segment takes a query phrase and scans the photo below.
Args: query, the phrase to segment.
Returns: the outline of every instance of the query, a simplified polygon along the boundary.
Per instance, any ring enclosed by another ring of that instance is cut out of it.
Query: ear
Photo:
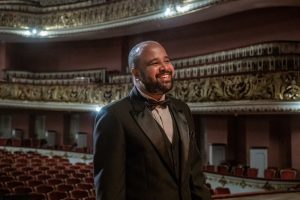
[[[136,68],[132,68],[131,71],[132,76],[133,75],[135,79],[139,79],[139,70]]]

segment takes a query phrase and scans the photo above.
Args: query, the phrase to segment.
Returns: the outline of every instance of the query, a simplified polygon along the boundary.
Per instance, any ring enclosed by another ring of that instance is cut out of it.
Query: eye
[[[168,59],[163,62],[167,63],[171,63],[170,59]]]
[[[152,62],[148,65],[151,66],[158,66],[159,64],[159,62]]]

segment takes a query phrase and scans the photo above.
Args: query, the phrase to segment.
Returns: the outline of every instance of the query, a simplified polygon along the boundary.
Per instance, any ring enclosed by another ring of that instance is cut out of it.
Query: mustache
[[[160,71],[160,73],[155,76],[157,77],[165,75],[172,75],[172,71],[168,70],[164,70]]]

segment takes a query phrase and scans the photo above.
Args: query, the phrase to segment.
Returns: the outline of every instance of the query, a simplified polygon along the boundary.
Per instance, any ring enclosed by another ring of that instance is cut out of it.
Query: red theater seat
[[[60,171],[56,169],[49,169],[48,171],[47,169],[45,173],[50,175],[53,176],[54,176],[60,173]]]
[[[47,182],[47,184],[56,186],[57,185],[61,184],[65,181],[62,179],[53,178],[46,180]]]
[[[80,199],[84,198],[89,197],[89,195],[87,191],[85,190],[76,189],[71,191],[70,192],[71,198]]]
[[[87,176],[85,175],[87,174],[80,173],[75,173],[72,175],[74,178],[78,178],[82,179]]]
[[[69,178],[65,179],[65,180],[67,184],[71,184],[75,185],[82,182],[81,179],[77,178]]]
[[[226,165],[220,165],[218,166],[217,167],[217,172],[221,174],[229,174],[229,167]]]
[[[83,190],[84,190],[88,191],[92,196],[93,193],[94,185],[93,184],[85,183],[78,183],[76,188]]]
[[[74,186],[70,184],[60,184],[56,186],[56,189],[59,191],[65,192],[69,192],[73,190],[74,188]]]
[[[274,179],[276,176],[276,170],[272,169],[265,169],[264,172],[264,178],[267,179]]]
[[[1,164],[10,164],[14,163],[14,160],[10,158],[2,158],[0,161]]]
[[[257,178],[258,174],[258,169],[256,168],[248,168],[247,171],[247,177],[252,178]]]
[[[244,176],[244,168],[242,167],[235,167],[234,170],[234,175],[237,176]]]
[[[5,185],[6,187],[12,189],[10,188],[14,188],[18,186],[24,186],[25,185],[24,182],[20,181],[19,181],[11,180],[13,181],[9,181],[5,183]]]
[[[297,173],[297,171],[293,169],[283,169],[281,170],[280,171],[280,178],[283,180],[292,180],[296,179]]]
[[[45,182],[47,182],[45,181],[49,179],[53,177],[47,174],[40,174],[36,176],[36,179],[41,181]]]
[[[39,175],[43,173],[43,171],[39,170],[33,170],[28,172],[30,175],[35,176]]]
[[[62,200],[67,198],[68,197],[68,193],[67,192],[57,191],[53,191],[47,194],[48,200]]]
[[[215,172],[215,166],[213,165],[207,165],[206,167],[206,171],[213,172]]]
[[[90,176],[88,176],[84,178],[84,182],[87,183],[92,183],[93,185],[94,181],[94,178]]]
[[[24,172],[22,171],[11,171],[9,174],[14,177],[21,176],[19,175],[24,175]]]
[[[35,192],[30,193],[28,195],[28,199],[31,200],[46,200],[47,199],[45,195],[41,193]]]
[[[16,180],[23,181],[27,181],[32,180],[35,178],[33,176],[29,175],[22,175],[15,177],[18,179]]]
[[[32,188],[28,186],[20,186],[16,187],[13,189],[14,193],[21,194],[28,194],[32,192],[33,192]]]
[[[66,174],[55,174],[54,177],[60,179],[66,179],[70,177],[70,175]]]
[[[48,193],[54,191],[54,190],[53,186],[42,184],[44,185],[39,185],[35,187],[36,192],[45,194],[46,196],[47,194]]]
[[[217,187],[216,189],[215,187],[214,194],[218,195],[219,193],[219,195],[222,194],[230,194],[231,193],[229,188],[225,187]]]
[[[27,186],[34,187],[41,185],[43,185],[43,182],[39,180],[28,180],[26,183]]]

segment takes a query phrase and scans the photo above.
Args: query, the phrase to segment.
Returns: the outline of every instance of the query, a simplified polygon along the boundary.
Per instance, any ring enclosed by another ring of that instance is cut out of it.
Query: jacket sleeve
[[[186,114],[188,122],[190,126],[190,157],[191,161],[190,182],[190,189],[192,197],[192,200],[211,200],[211,194],[209,188],[205,185],[206,180],[205,176],[202,171],[203,167],[202,166],[200,153],[198,147],[196,143],[197,140],[196,140],[194,124],[192,116],[188,107],[187,105],[187,110]]]
[[[211,194],[209,189],[206,185],[205,183],[206,179],[205,176],[202,171],[202,165],[198,148],[195,141],[194,134],[192,134],[191,141],[191,157],[192,165],[191,163],[190,182],[190,186],[192,198],[192,200],[210,200],[211,198]]]
[[[94,163],[94,181],[96,193],[96,200],[125,200],[125,141],[124,132],[122,128],[122,124],[114,114],[109,112],[104,108],[102,108],[95,121],[94,131],[93,136],[93,141],[94,155],[93,159]]]

